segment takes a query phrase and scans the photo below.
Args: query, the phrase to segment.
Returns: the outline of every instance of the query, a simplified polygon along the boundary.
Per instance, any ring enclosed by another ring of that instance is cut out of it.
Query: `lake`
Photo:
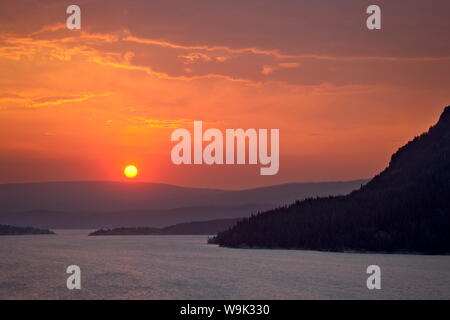
[[[337,253],[285,250],[250,250],[222,248],[206,244],[207,236],[128,236],[88,237],[88,230],[57,230],[57,235],[29,236],[0,236],[0,299],[450,299],[450,256],[439,256]],[[66,268],[70,265],[77,265],[81,268],[82,289],[71,291],[66,288]],[[366,270],[369,265],[381,266],[381,290],[368,290],[366,286]]]

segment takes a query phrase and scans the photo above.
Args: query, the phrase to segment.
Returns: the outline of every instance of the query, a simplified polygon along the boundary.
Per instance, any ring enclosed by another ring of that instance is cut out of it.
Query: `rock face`
[[[392,252],[403,251],[435,254],[450,253],[450,107],[446,107],[436,125],[401,148],[393,155],[389,166],[366,185],[346,196],[309,199],[284,207],[262,213],[243,220],[229,230],[220,233],[211,241],[224,246],[239,247],[290,248],[335,251],[351,250]]]
[[[0,236],[9,235],[48,235],[53,234],[55,233],[49,230],[45,230],[29,227],[17,227],[5,225],[0,225]]]

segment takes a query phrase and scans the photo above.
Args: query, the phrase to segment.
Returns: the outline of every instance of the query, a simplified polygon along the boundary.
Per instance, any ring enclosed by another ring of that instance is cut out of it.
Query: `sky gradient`
[[[82,27],[81,31],[65,29],[66,8],[72,1],[17,1],[3,0],[0,7],[0,183],[81,180],[124,180],[122,169],[129,164],[136,164],[140,173],[135,181],[148,181],[190,186],[235,189],[289,182],[347,180],[371,177],[386,167],[393,152],[434,123],[445,106],[450,104],[450,3],[446,1],[375,1],[382,9],[382,31],[371,31],[366,28],[366,8],[374,1],[252,1],[76,1],[82,11]],[[174,166],[170,159],[171,147],[170,134],[176,128],[193,129],[193,120],[202,120],[205,128],[280,128],[280,172],[274,176],[259,176],[259,166]]]

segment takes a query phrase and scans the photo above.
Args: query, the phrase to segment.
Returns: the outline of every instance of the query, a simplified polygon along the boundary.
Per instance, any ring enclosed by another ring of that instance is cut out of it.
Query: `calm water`
[[[427,298],[450,299],[450,256],[435,256],[325,253],[308,251],[268,250],[242,250],[221,248],[205,244],[207,236],[135,236],[87,237],[87,231],[57,231],[57,236],[28,236],[0,237],[0,299],[7,299],[309,299],[356,299]],[[382,290],[374,292],[366,288],[366,267],[374,263],[382,268]],[[73,264],[80,265],[82,272],[82,291],[69,291],[66,287],[66,267]]]

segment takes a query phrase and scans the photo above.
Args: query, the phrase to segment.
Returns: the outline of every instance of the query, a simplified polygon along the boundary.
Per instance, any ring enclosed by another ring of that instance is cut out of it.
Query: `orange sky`
[[[234,189],[297,181],[346,180],[371,177],[387,165],[391,154],[399,147],[434,123],[445,105],[450,104],[450,25],[448,1],[377,1],[383,10],[382,31],[369,31],[365,26],[365,8],[372,2],[366,1],[159,1],[78,1],[82,11],[82,31],[69,31],[65,27],[67,1],[7,1],[2,1],[0,17],[0,183],[39,181],[82,180],[123,180],[123,167],[130,163],[136,164],[141,172],[136,181],[154,181],[180,185]],[[192,129],[193,120],[203,120],[205,128],[280,128],[280,173],[274,176],[259,176],[259,166],[174,166],[170,159],[170,134],[177,127]]]

